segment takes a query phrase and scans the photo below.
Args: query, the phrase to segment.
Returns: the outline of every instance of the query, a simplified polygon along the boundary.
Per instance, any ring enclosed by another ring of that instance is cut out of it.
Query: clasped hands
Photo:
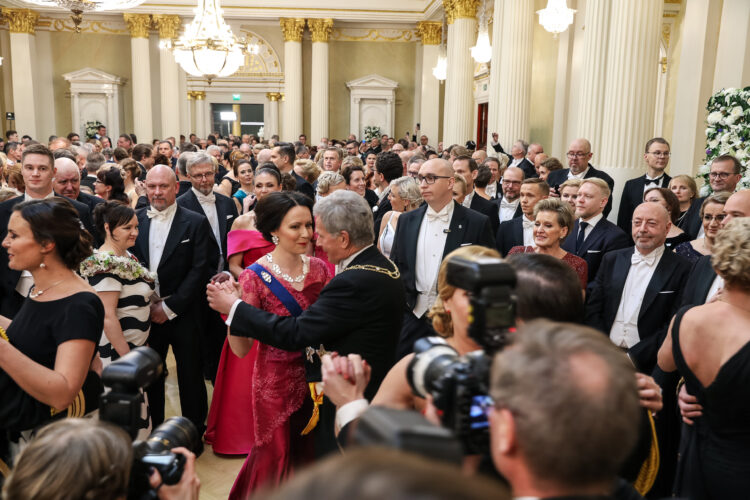
[[[370,379],[371,373],[371,366],[357,354],[350,354],[346,356],[340,356],[336,353],[324,354],[321,359],[321,370],[324,387],[324,393],[337,408],[356,400],[364,399],[364,391]]]
[[[206,292],[209,306],[214,310],[222,314],[228,315],[234,302],[241,297],[241,290],[239,284],[229,275],[225,273],[219,273],[211,279],[207,286]]]

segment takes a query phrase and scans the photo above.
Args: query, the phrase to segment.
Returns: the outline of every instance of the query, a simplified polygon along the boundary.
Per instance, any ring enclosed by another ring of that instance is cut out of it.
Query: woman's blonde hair
[[[468,192],[467,191],[468,186],[465,178],[461,175],[455,172],[454,177],[454,186],[460,186],[461,191],[464,195]]]
[[[332,186],[335,186],[341,183],[346,183],[345,178],[339,173],[330,171],[326,171],[321,174],[318,179],[317,189],[317,193],[322,196],[327,194]]]
[[[432,320],[433,327],[437,333],[443,337],[451,337],[453,334],[453,326],[450,314],[445,308],[444,301],[451,298],[455,292],[457,288],[447,283],[447,264],[452,258],[461,257],[470,259],[480,257],[493,257],[500,258],[500,254],[496,250],[477,245],[470,246],[460,247],[447,255],[443,260],[440,267],[438,276],[437,287],[438,297],[428,313],[428,317]]]
[[[99,420],[70,418],[55,422],[43,428],[29,445],[19,456],[12,471],[3,488],[2,500],[59,500],[76,499],[87,500],[124,498],[127,494],[132,458],[132,444],[127,434],[121,429],[113,425]]]
[[[315,162],[309,159],[299,159],[294,162],[294,167],[300,167],[302,177],[311,184],[315,182],[321,174],[321,170]]]
[[[409,176],[403,176],[391,181],[390,186],[391,190],[396,190],[399,197],[406,202],[405,212],[419,207],[423,201],[420,188],[415,179]]]
[[[669,183],[669,187],[671,190],[672,183],[676,181],[681,181],[685,183],[691,191],[692,193],[690,197],[691,201],[697,197],[698,189],[695,180],[691,176],[682,174],[683,175],[678,175],[672,178]]]
[[[722,277],[727,285],[750,291],[750,218],[743,218],[732,219],[718,234],[712,247],[712,264],[717,274]]]

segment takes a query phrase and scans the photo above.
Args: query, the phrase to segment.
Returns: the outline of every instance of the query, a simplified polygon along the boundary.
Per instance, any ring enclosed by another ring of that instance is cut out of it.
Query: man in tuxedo
[[[565,239],[561,247],[568,252],[586,260],[588,268],[588,282],[592,283],[597,273],[603,256],[609,252],[631,246],[633,240],[624,231],[604,217],[603,211],[611,194],[608,185],[604,180],[596,178],[590,178],[583,181],[578,190],[575,213],[577,218],[571,233],[571,237]]]
[[[378,196],[378,203],[373,207],[374,227],[379,230],[383,216],[393,209],[389,200],[390,186],[391,181],[402,176],[403,168],[400,157],[396,153],[388,152],[378,153],[375,165],[374,178],[376,189],[375,191]],[[378,236],[377,231],[375,231],[375,240]]]
[[[466,180],[467,188],[467,193],[462,204],[464,207],[469,208],[485,215],[489,218],[491,224],[492,234],[496,234],[499,224],[499,217],[497,205],[476,194],[474,190],[474,181],[478,173],[478,166],[476,162],[472,157],[466,156],[460,156],[455,159],[452,166],[455,173],[459,174]]]
[[[200,332],[204,285],[208,280],[210,264],[208,260],[212,229],[204,216],[181,207],[176,203],[177,183],[175,175],[170,167],[158,164],[148,172],[145,184],[150,207],[137,210],[140,232],[132,251],[142,264],[157,275],[156,297],[151,304],[151,327],[148,343],[164,360],[171,344],[176,361],[181,411],[196,427],[202,436],[207,412],[207,396],[202,374]],[[164,421],[165,387],[165,375],[151,384],[147,390],[154,428]]]
[[[290,143],[280,143],[273,148],[271,154],[271,160],[279,169],[282,174],[287,173],[291,175],[296,180],[296,185],[295,190],[307,196],[313,200],[315,200],[314,190],[311,184],[306,180],[297,174],[294,170],[294,164],[296,157],[294,145]]]
[[[22,202],[49,198],[60,195],[54,192],[53,185],[55,174],[54,158],[51,151],[46,146],[39,144],[33,144],[25,148],[21,158],[21,169],[25,187],[25,193],[21,196],[16,197],[0,203],[0,241],[4,240],[7,234],[7,226],[14,206]],[[8,268],[8,259],[7,250],[0,245],[0,314],[12,319],[20,308],[24,300],[34,283],[32,275],[27,271],[16,271]],[[81,223],[91,234],[95,234],[90,212],[87,205],[73,199],[68,199],[78,213]]]
[[[520,193],[520,205],[523,215],[502,223],[499,228],[496,234],[496,247],[504,258],[513,246],[534,246],[533,234],[534,220],[533,214],[535,205],[541,200],[549,197],[549,185],[538,177],[524,180],[521,186]]]
[[[492,200],[498,199],[498,194],[502,196],[500,161],[495,157],[489,157],[484,160],[483,164],[489,168],[492,176],[485,190]]]
[[[80,185],[81,181],[80,172],[76,163],[68,158],[62,157],[55,160],[55,166],[56,172],[53,184],[54,192],[71,200],[77,201],[86,205],[93,219],[93,213],[96,206],[106,200],[80,191]],[[105,235],[99,233],[94,226],[92,235],[95,240],[95,246],[97,247],[103,243]]]
[[[448,160],[432,159],[422,164],[418,179],[422,196],[425,202],[421,207],[400,215],[395,234],[390,257],[398,267],[403,278],[406,295],[406,310],[397,354],[399,358],[411,352],[415,341],[430,334],[432,330],[426,315],[437,296],[437,277],[441,261],[447,254],[459,247],[474,244],[494,248],[491,225],[487,216],[461,206],[452,199],[454,172]]]
[[[177,160],[174,156],[174,152],[173,145],[169,140],[163,140],[158,143],[157,148],[157,153],[165,156],[169,160],[169,165],[174,169],[176,165]]]
[[[666,334],[668,326],[679,305],[690,268],[690,262],[674,253],[665,250],[664,243],[671,224],[667,210],[657,203],[643,203],[636,208],[633,215],[632,234],[636,246],[613,251],[604,256],[594,282],[589,288],[585,323],[608,335],[614,344],[627,351],[639,371],[649,374],[654,370],[658,350]]]
[[[586,139],[580,138],[571,142],[566,154],[568,162],[569,168],[550,172],[547,181],[551,188],[554,189],[554,197],[559,195],[559,186],[569,179],[576,178],[581,180],[596,177],[605,180],[610,188],[610,192],[614,192],[614,180],[606,173],[593,167],[589,162],[593,156],[590,142]],[[603,212],[605,217],[611,212],[612,201],[610,197]]]
[[[178,191],[177,196],[178,198],[190,191],[192,187],[192,183],[187,171],[187,164],[190,159],[196,152],[182,152],[178,158],[175,170],[178,180]]]
[[[644,175],[627,181],[624,187],[619,207],[617,224],[624,232],[630,233],[633,210],[643,202],[643,195],[646,189],[653,187],[667,188],[671,179],[669,175],[665,174],[665,170],[669,162],[670,154],[670,144],[660,136],[649,140],[646,144],[645,149],[644,160],[648,168]]]
[[[227,322],[231,335],[254,338],[277,348],[294,351],[312,347],[318,350],[318,355],[334,351],[344,356],[353,353],[360,354],[372,368],[372,375],[364,396],[371,400],[388,371],[394,365],[396,346],[403,316],[401,313],[405,299],[402,280],[396,266],[382,255],[373,244],[373,222],[369,207],[363,198],[351,191],[338,191],[316,203],[315,211],[318,240],[332,263],[336,264],[337,274],[322,290],[316,302],[298,316],[279,316],[259,310],[237,298],[225,285],[209,284],[207,293],[210,305],[214,310],[228,315]],[[320,409],[320,420],[315,431],[316,455],[322,455],[337,449],[334,433],[335,408],[326,399]],[[317,382],[321,380],[319,369],[309,375],[308,380]]]
[[[731,155],[721,155],[713,160],[710,167],[709,178],[710,185],[713,192],[725,192],[734,193],[741,178],[741,165],[738,159]],[[686,213],[681,226],[684,231],[693,238],[697,239],[703,237],[703,230],[702,221],[700,217],[700,209],[706,197],[702,197],[694,200]]]
[[[154,154],[152,146],[148,144],[136,144],[132,151],[132,157],[138,164],[141,171],[140,180],[144,180],[148,171],[154,166]]]
[[[513,145],[511,149],[511,155],[512,159],[508,167],[517,167],[523,170],[526,178],[539,177],[535,170],[533,161],[531,161],[526,157],[528,150],[528,144],[522,140],[518,140]]]
[[[106,163],[106,159],[103,154],[95,152],[87,154],[85,165],[81,172],[81,177],[80,184],[87,186],[94,192],[94,185],[97,179],[96,172]]]
[[[497,206],[500,224],[522,215],[522,210],[520,206],[520,189],[525,177],[523,170],[516,167],[507,167],[503,173],[501,186],[502,194],[495,202]]]

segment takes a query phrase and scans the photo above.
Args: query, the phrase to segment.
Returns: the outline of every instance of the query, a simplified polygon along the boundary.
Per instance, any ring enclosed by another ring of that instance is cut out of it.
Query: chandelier
[[[185,26],[184,33],[174,44],[172,48],[176,62],[188,73],[193,76],[207,78],[209,85],[213,79],[232,75],[242,66],[247,48],[246,40],[237,38],[223,19],[219,0],[199,0],[195,11],[195,17],[191,23]],[[250,52],[256,54],[259,48],[252,46]]]
[[[436,65],[432,70],[433,76],[441,82],[444,82],[447,77],[447,65],[446,44],[447,30],[445,16],[443,19],[443,24],[441,32],[441,44],[440,44],[438,57]]]
[[[543,26],[545,30],[551,33],[556,37],[560,33],[564,32],[573,22],[573,15],[577,10],[567,8],[566,0],[548,0],[546,8],[538,11],[539,19],[539,23]]]
[[[29,3],[40,6],[51,7],[59,7],[73,12],[71,18],[74,24],[76,33],[80,33],[80,25],[83,13],[88,12],[97,11],[126,10],[142,4],[145,0],[23,0]]]
[[[485,63],[489,62],[492,56],[492,48],[490,44],[488,30],[488,18],[486,10],[486,2],[482,1],[482,9],[479,16],[478,36],[475,46],[471,47],[471,55],[474,60],[479,63]]]

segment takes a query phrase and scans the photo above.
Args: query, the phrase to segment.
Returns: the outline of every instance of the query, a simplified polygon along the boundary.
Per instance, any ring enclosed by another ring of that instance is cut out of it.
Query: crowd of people
[[[113,142],[103,125],[92,138],[50,137],[45,145],[9,130],[1,147],[0,232],[0,456],[9,467],[2,498],[124,498],[133,455],[125,433],[95,418],[103,368],[144,344],[162,357],[174,353],[181,412],[203,437],[196,450],[178,450],[188,459],[181,483],[163,487],[157,473],[148,478],[160,498],[197,498],[200,483],[193,464],[207,442],[215,454],[247,456],[229,496],[236,500],[264,492],[271,498],[300,498],[318,491],[331,498],[407,498],[420,492],[430,498],[520,497],[742,499],[750,487],[750,406],[744,403],[750,335],[750,190],[738,190],[742,163],[728,154],[712,160],[709,176],[711,194],[701,197],[691,176],[669,177],[670,144],[658,136],[645,143],[641,175],[616,190],[613,178],[592,164],[593,147],[585,137],[571,141],[563,161],[545,154],[542,145],[516,141],[506,154],[495,134],[485,150],[473,144],[432,147],[427,136],[359,139],[283,142],[251,135],[166,138],[147,145],[124,133]],[[503,259],[516,273],[514,342],[495,356],[490,376],[489,445],[486,455],[493,477],[454,482],[428,476],[430,467],[456,476],[488,472],[480,457],[465,457],[462,470],[387,450],[355,451],[358,423],[371,406],[420,411],[437,426],[442,418],[431,400],[412,390],[407,374],[417,340],[438,335],[460,356],[483,348],[471,334],[471,293],[449,283],[447,263],[457,259]],[[165,420],[165,371],[143,391],[138,435],[142,440]],[[72,463],[81,473],[74,484],[54,463]],[[72,495],[42,497],[43,485]],[[205,383],[215,386],[209,402]]]

